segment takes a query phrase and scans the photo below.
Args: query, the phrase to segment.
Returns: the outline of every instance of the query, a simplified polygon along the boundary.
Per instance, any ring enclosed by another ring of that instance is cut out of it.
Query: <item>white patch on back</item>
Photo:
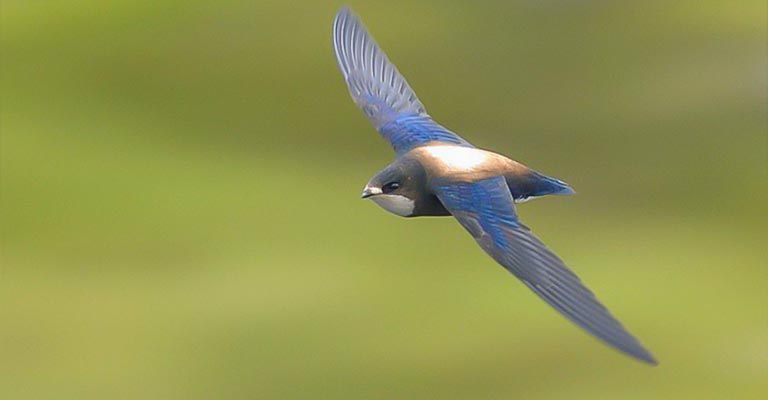
[[[381,194],[370,197],[377,205],[394,214],[405,217],[412,215],[415,207],[414,201],[404,196],[388,194]]]
[[[446,167],[453,170],[471,170],[479,166],[488,160],[488,153],[477,149],[457,146],[427,146],[423,148],[429,155],[437,159]]]

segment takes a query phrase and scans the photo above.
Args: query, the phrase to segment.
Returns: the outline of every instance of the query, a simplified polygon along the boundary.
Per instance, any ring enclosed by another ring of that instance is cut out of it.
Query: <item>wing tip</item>
[[[334,20],[334,27],[336,26],[338,21],[343,18],[354,15],[351,9],[348,5],[342,5],[338,10],[335,15]]]
[[[352,12],[351,8],[349,5],[345,4],[343,4],[338,10],[336,15],[338,16],[342,14],[351,14]]]
[[[642,346],[637,349],[631,352],[625,352],[625,353],[646,364],[654,367],[659,365],[659,361],[647,350]]]
[[[622,353],[631,357],[650,366],[657,366],[659,363],[655,356],[640,343],[638,339],[622,327],[622,329],[628,340],[616,340],[612,338],[602,337],[595,333],[585,328],[586,331],[599,340]]]
[[[338,10],[335,15],[334,19],[333,28],[334,32],[337,31],[340,21],[350,19],[354,19],[352,20],[358,19],[356,15],[348,5],[342,5]]]

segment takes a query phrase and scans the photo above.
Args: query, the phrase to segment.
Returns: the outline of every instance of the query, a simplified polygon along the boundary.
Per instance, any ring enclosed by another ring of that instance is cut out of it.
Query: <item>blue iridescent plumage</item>
[[[396,153],[401,154],[405,153],[414,148],[432,142],[442,142],[467,147],[474,147],[468,142],[452,132],[435,122],[429,116],[410,114],[402,114],[378,128],[378,130],[383,137],[390,142]]]
[[[474,216],[482,231],[490,235],[495,245],[499,248],[503,248],[508,245],[508,240],[504,233],[502,227],[506,225],[516,227],[520,227],[514,207],[510,201],[510,193],[501,176],[469,183],[460,182],[452,184],[443,184],[438,186],[436,190],[444,206],[450,211],[466,213]]]

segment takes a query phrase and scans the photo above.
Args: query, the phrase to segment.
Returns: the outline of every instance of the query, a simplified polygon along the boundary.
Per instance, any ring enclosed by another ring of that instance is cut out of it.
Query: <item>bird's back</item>
[[[482,149],[452,145],[443,143],[437,143],[414,148],[404,156],[417,160],[424,168],[429,181],[473,182],[492,177],[504,176],[516,201],[523,201],[533,197],[553,194],[557,195],[572,194],[573,190],[565,183],[557,179],[546,176],[518,162],[500,154]]]
[[[404,156],[414,158],[423,166],[429,178],[443,180],[470,182],[495,176],[524,173],[528,168],[502,155],[489,151],[476,148],[459,146],[441,143],[437,143],[415,148]]]

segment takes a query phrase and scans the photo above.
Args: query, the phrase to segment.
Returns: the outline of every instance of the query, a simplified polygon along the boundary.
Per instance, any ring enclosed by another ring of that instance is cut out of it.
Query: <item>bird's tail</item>
[[[566,183],[556,178],[550,177],[533,170],[530,170],[522,176],[507,177],[507,182],[511,192],[516,202],[520,202],[528,200],[531,198],[549,195],[570,195],[576,192]]]
[[[551,195],[570,195],[576,192],[566,183],[558,179],[535,172],[537,176],[536,188],[534,196]]]

